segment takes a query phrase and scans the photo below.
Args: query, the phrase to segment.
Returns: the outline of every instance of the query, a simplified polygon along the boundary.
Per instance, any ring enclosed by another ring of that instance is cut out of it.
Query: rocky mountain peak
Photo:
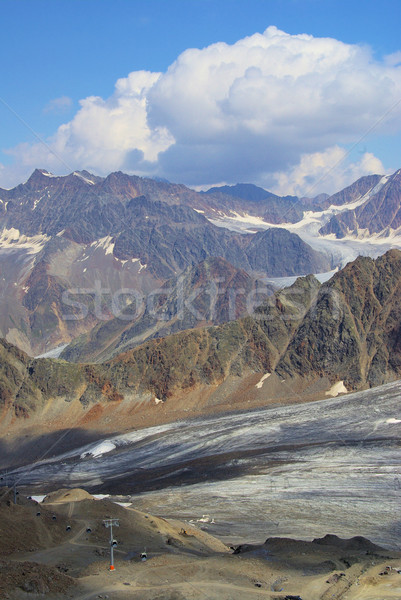
[[[346,236],[352,236],[356,237],[379,234],[383,236],[390,236],[401,227],[401,169],[390,176],[370,176],[361,179],[338,195],[332,196],[329,200],[332,204],[334,200],[343,199],[347,202],[359,199],[363,200],[354,209],[350,209],[332,217],[326,225],[320,229],[320,234],[324,235],[333,234],[338,238],[342,238]]]

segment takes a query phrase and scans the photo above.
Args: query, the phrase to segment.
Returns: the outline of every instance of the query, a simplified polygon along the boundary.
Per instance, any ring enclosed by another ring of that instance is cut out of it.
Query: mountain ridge
[[[351,260],[359,253],[375,256],[391,246],[401,246],[401,201],[400,170],[390,176],[373,175],[364,177],[331,197],[322,196],[318,199],[281,198],[250,184],[240,184],[224,189],[232,194],[250,195],[251,200],[245,200],[223,192],[199,193],[179,184],[172,184],[117,172],[101,178],[84,171],[58,177],[43,170],[36,170],[26,182],[11,190],[0,190],[0,268],[3,276],[0,280],[0,334],[35,356],[87,332],[105,318],[113,318],[111,299],[102,298],[102,315],[95,314],[93,296],[99,289],[109,290],[112,297],[125,288],[136,294],[148,294],[188,268],[192,268],[208,258],[221,257],[238,269],[244,269],[256,279],[324,273]],[[83,306],[87,315],[83,320],[74,303],[75,290],[88,290]],[[352,244],[344,248],[334,241],[343,239]],[[352,246],[354,238],[360,247]]]
[[[360,235],[373,234],[389,235],[393,231],[398,231],[401,227],[401,169],[388,177],[383,177],[376,181],[372,188],[373,192],[364,202],[355,208],[334,216],[319,232],[323,235],[333,234],[339,239],[344,238],[346,236],[358,237]],[[375,193],[375,188],[381,181],[383,184]]]
[[[72,419],[76,426],[94,427],[106,430],[167,421],[175,418],[225,410],[245,410],[253,406],[264,406],[277,402],[289,402],[323,398],[340,392],[357,391],[401,378],[401,310],[398,299],[401,288],[401,251],[392,250],[376,260],[360,257],[322,286],[312,275],[298,279],[291,287],[277,292],[256,310],[254,317],[249,316],[217,326],[187,330],[162,338],[152,340],[100,364],[73,364],[62,360],[32,359],[7,342],[1,342],[0,397],[2,405],[0,424],[1,429],[23,431],[27,428],[56,428]]]
[[[182,185],[161,182],[117,172],[100,179],[87,172],[75,172],[63,177],[54,176],[43,170],[36,170],[26,182],[11,190],[0,190],[0,268],[4,276],[0,281],[0,334],[34,355],[64,343],[87,331],[104,318],[95,312],[93,297],[99,289],[110,290],[109,296],[119,295],[121,290],[128,289],[133,293],[146,294],[158,288],[167,280],[211,257],[221,257],[240,269],[270,276],[297,275],[328,270],[332,267],[327,256],[312,249],[295,235],[283,230],[244,235],[213,225],[196,206],[205,202],[202,195]],[[87,289],[84,305],[87,316],[80,318],[76,295]],[[106,318],[113,316],[109,298],[101,298]]]

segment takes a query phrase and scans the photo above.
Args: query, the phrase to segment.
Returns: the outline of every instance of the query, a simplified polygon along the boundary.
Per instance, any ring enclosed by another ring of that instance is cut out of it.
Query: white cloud
[[[198,186],[206,182],[273,181],[281,189],[287,179],[290,189],[301,189],[302,180],[306,182],[305,164],[318,171],[320,161],[332,155],[334,147],[356,141],[371,129],[380,134],[393,134],[401,130],[401,104],[394,106],[401,97],[401,68],[395,55],[382,62],[374,61],[367,47],[346,44],[334,39],[313,37],[309,35],[290,35],[270,26],[264,33],[247,37],[232,45],[217,43],[200,50],[190,49],[183,52],[165,73],[135,72],[117,81],[114,94],[106,100],[96,96],[85,98],[73,119],[60,127],[47,144],[21,145],[11,150],[17,162],[26,168],[43,167],[57,172],[84,168],[103,174],[118,169],[141,174],[154,173],[172,180]],[[370,169],[377,159],[372,157],[347,168],[348,173],[359,172],[365,167]],[[336,175],[338,184],[342,181],[339,170]]]
[[[324,190],[328,193],[333,193],[349,185],[362,176],[373,174],[383,174],[385,169],[381,161],[372,154],[365,152],[358,162],[345,163],[346,151],[338,146],[334,146],[322,152],[302,155],[299,163],[286,171],[275,173],[270,181],[276,181],[268,187],[279,196],[288,194],[312,197]]]
[[[80,101],[80,108],[72,120],[60,126],[55,134],[51,139],[31,145],[22,144],[9,151],[21,163],[32,168],[41,166],[58,172],[84,168],[101,173],[105,173],[122,168],[129,156],[136,168],[137,164],[155,161],[159,152],[175,141],[163,126],[150,129],[147,123],[147,94],[161,74],[140,71],[131,73],[127,78],[117,80],[114,94],[106,100],[96,96],[90,96]]]

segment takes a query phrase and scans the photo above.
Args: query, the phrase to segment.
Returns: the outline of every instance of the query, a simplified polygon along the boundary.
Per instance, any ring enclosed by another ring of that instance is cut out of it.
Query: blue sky
[[[247,180],[281,193],[313,193],[336,190],[361,175],[380,170],[393,171],[401,166],[401,84],[401,1],[277,0],[0,0],[1,27],[0,150],[0,186],[10,187],[24,180],[35,167],[47,168],[58,175],[81,167],[103,175],[117,169],[145,175],[157,175],[198,187]],[[201,50],[197,53],[187,52],[192,48]]]

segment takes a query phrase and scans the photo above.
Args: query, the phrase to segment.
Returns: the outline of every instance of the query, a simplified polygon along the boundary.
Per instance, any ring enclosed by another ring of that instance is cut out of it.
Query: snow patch
[[[401,423],[401,419],[391,418],[390,418],[386,420],[386,423],[389,424],[394,424]]]
[[[112,254],[113,254],[115,243],[112,242],[113,237],[109,235],[94,241],[90,245],[90,246],[95,248],[96,249],[102,249],[105,251],[105,255]]]
[[[324,394],[327,396],[333,397],[337,397],[340,394],[344,394],[349,392],[345,386],[343,381],[340,381],[336,383]]]
[[[36,254],[41,251],[45,244],[50,238],[46,235],[40,234],[30,237],[20,233],[19,229],[12,228],[10,229],[4,228],[0,235],[0,249],[26,249],[28,254]]]
[[[31,496],[31,499],[39,503],[41,503],[46,496],[47,495],[33,495],[35,496]]]
[[[156,397],[155,398],[154,400],[156,405],[161,404],[159,403],[163,403],[163,400]]]
[[[255,230],[264,230],[274,226],[265,221],[262,217],[246,214],[240,214],[234,211],[230,211],[228,215],[224,213],[220,212],[216,218],[206,217],[213,224],[220,227],[224,227],[237,232],[246,234],[247,233],[255,233]],[[286,227],[286,224],[280,226]]]
[[[211,518],[210,515],[203,515],[202,518],[197,519],[197,522],[202,523],[216,524],[214,518]]]
[[[368,229],[358,229],[355,234],[353,231],[348,230],[347,235],[340,239],[341,241],[358,242],[366,242],[372,245],[379,245],[392,243],[394,245],[401,246],[401,227],[395,229],[388,227],[380,232],[374,233],[370,233]],[[334,240],[335,235],[331,233],[330,238]]]
[[[138,258],[134,258],[127,260],[129,259],[120,259],[114,256],[114,259],[120,262],[123,267],[127,262],[137,263],[136,262],[140,261],[140,259]]]
[[[140,267],[138,271],[139,274],[142,270],[147,268],[147,264],[144,264],[140,263]],[[134,258],[133,261],[134,263]],[[135,261],[136,263],[136,260]]]
[[[86,183],[90,185],[95,185],[95,182],[87,178],[80,173],[78,172],[73,172],[73,175],[79,178],[85,182]]]
[[[90,449],[80,455],[81,459],[88,457],[96,458],[114,450],[117,446],[110,440],[104,440]]]
[[[31,210],[34,211],[39,203],[43,199],[44,195],[41,196],[41,197],[35,200],[33,206]]]
[[[271,373],[266,373],[266,374],[262,376],[260,380],[255,386],[256,388],[261,389],[263,386],[263,384],[268,377],[270,377]]]
[[[41,174],[47,177],[52,178],[57,178],[58,176],[51,173],[47,171],[41,171]]]

